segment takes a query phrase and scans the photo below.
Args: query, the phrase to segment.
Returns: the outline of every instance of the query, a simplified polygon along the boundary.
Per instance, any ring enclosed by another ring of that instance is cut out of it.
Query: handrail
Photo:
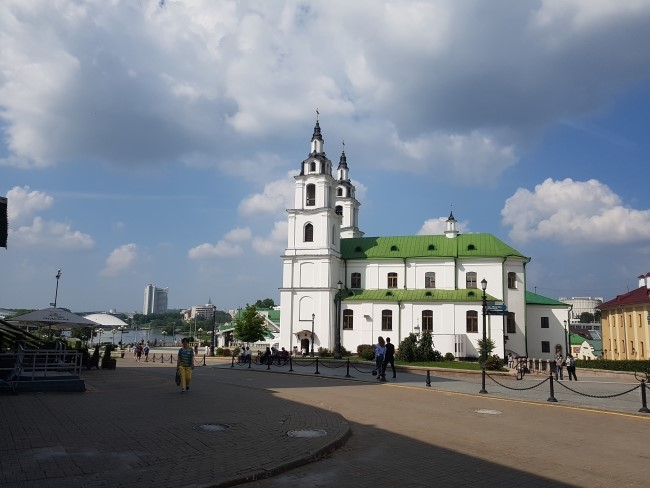
[[[63,374],[68,375],[79,376],[81,371],[83,353],[77,351],[42,349],[26,349],[18,353],[14,352],[4,353],[0,353],[0,360],[5,359],[3,363],[8,364],[7,358],[14,363],[12,370],[15,370],[17,364],[20,373],[19,380],[35,380],[52,379]]]

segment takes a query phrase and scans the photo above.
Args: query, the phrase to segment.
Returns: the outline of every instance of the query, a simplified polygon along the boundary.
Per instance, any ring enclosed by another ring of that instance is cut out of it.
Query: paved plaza
[[[531,486],[646,487],[650,479],[650,464],[647,449],[650,415],[637,413],[641,406],[640,389],[618,395],[639,385],[630,375],[607,375],[577,371],[581,381],[567,385],[582,395],[555,384],[556,403],[548,402],[550,384],[545,375],[527,375],[521,382],[506,374],[487,379],[488,395],[480,395],[481,374],[431,370],[427,387],[426,370],[398,371],[398,378],[382,384],[370,376],[370,366],[335,367],[326,361],[317,366],[310,360],[293,365],[293,373],[285,366],[236,365],[207,357],[205,366],[196,366],[191,391],[183,395],[173,382],[173,362],[137,362],[127,355],[114,371],[94,370],[82,372],[88,390],[84,393],[23,393],[0,396],[0,487],[194,487],[247,485],[252,487],[299,486],[321,487]]]

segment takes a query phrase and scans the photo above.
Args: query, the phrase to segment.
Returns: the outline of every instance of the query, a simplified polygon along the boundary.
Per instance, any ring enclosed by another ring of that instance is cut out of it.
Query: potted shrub
[[[116,359],[111,357],[111,353],[115,346],[109,344],[106,345],[104,353],[102,357],[101,366],[102,369],[116,369]]]

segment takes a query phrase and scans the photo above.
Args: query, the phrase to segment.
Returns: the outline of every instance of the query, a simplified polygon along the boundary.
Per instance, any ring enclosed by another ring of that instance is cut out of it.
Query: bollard
[[[272,362],[272,358],[268,358],[267,363],[267,370],[270,370],[271,369],[270,366]]]
[[[427,369],[426,381],[426,385],[427,387],[431,387],[430,371],[428,370]]]
[[[348,358],[347,360],[346,375],[345,377],[351,377],[350,372],[349,374],[350,366],[350,359]]]
[[[292,356],[289,356],[289,372],[293,372],[292,363]]]
[[[154,353],[152,358],[152,362],[154,362],[155,364],[156,360],[156,354]]]
[[[546,400],[549,402],[557,402],[557,400],[554,396],[553,376],[553,372],[551,372],[550,375],[550,395],[548,399]]]
[[[234,356],[232,356],[231,364],[231,368],[234,368]]]
[[[165,363],[164,355],[161,353],[161,355],[160,359],[161,363]]]
[[[650,413],[650,411],[647,406],[646,393],[646,383],[645,379],[641,379],[641,391],[642,407],[639,411],[639,412],[644,413]]]
[[[319,361],[317,357],[316,360],[316,370],[314,374],[320,374],[319,369],[318,370],[319,366]]]
[[[248,369],[252,369],[251,368],[252,359],[251,356],[247,356],[248,368]]]

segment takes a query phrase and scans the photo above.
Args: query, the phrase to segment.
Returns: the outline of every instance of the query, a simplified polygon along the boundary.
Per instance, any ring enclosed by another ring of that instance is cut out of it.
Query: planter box
[[[112,359],[106,360],[102,360],[101,365],[102,369],[109,369],[113,370],[116,369],[116,365],[117,363],[116,359],[110,358]]]

